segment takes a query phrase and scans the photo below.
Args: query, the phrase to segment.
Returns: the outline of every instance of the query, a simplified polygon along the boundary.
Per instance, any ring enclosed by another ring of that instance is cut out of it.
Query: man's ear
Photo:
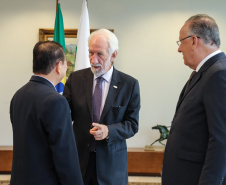
[[[199,39],[195,36],[192,37],[193,41],[192,47],[193,51],[198,45]]]
[[[118,51],[115,50],[112,54],[111,56],[111,60],[109,61],[113,62],[117,56],[118,52]]]
[[[59,61],[56,66],[55,69],[57,74],[60,74],[62,65],[62,61]]]

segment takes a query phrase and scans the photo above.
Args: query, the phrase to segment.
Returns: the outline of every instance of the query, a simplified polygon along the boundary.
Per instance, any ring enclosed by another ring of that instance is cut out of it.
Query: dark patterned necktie
[[[93,97],[93,122],[95,123],[99,123],[100,119],[100,114],[102,99],[102,83],[104,79],[105,78],[99,77],[97,78],[97,82],[95,86]],[[90,151],[95,151],[96,147],[96,142],[94,136],[92,136],[90,142]]]
[[[102,99],[102,83],[104,79],[102,77],[98,77],[93,96],[93,122],[98,123],[99,123],[100,119],[100,114]]]
[[[192,80],[192,79],[196,73],[196,71],[193,71],[190,76],[186,86],[184,94],[188,91],[188,88]]]

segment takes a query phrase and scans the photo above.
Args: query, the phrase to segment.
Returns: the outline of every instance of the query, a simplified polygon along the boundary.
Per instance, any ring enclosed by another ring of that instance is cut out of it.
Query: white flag
[[[75,71],[78,70],[90,67],[89,53],[88,48],[88,39],[90,35],[89,17],[88,13],[87,2],[86,0],[83,0],[82,11],[80,19],[80,21],[77,36],[77,48],[75,66]]]

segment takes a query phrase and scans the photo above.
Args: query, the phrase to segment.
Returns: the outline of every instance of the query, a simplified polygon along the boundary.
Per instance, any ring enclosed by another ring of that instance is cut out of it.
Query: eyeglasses
[[[188,36],[178,41],[176,41],[177,45],[180,46],[181,42],[182,41],[189,38],[193,36],[197,36],[195,37],[200,38],[200,37],[195,35],[191,35],[189,36]]]

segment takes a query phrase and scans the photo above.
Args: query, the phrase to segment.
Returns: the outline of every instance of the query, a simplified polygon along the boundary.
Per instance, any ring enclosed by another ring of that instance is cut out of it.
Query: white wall
[[[216,19],[220,29],[222,45],[221,50],[226,52],[226,15],[225,10],[226,4],[226,0],[192,0],[188,1],[182,0],[96,0],[89,0],[88,4],[91,28],[110,28],[114,29],[119,41],[120,48],[118,57],[115,63],[116,68],[137,78],[140,82],[141,94],[140,128],[138,134],[134,137],[128,140],[128,147],[141,147],[152,142],[159,137],[159,132],[150,128],[157,124],[161,124],[170,125],[173,116],[180,91],[191,73],[191,69],[184,65],[182,55],[177,52],[178,48],[175,41],[179,38],[179,31],[185,21],[191,16],[198,13],[206,13]],[[1,82],[0,99],[0,145],[12,145],[12,130],[9,115],[9,107],[10,101],[14,93],[23,85],[28,82],[32,73],[32,51],[35,44],[38,40],[38,32],[39,28],[54,28],[55,14],[56,9],[55,0],[0,0],[0,60],[1,64],[0,71]],[[72,28],[77,29],[81,11],[82,0],[61,0],[61,9],[63,14],[65,29]]]

